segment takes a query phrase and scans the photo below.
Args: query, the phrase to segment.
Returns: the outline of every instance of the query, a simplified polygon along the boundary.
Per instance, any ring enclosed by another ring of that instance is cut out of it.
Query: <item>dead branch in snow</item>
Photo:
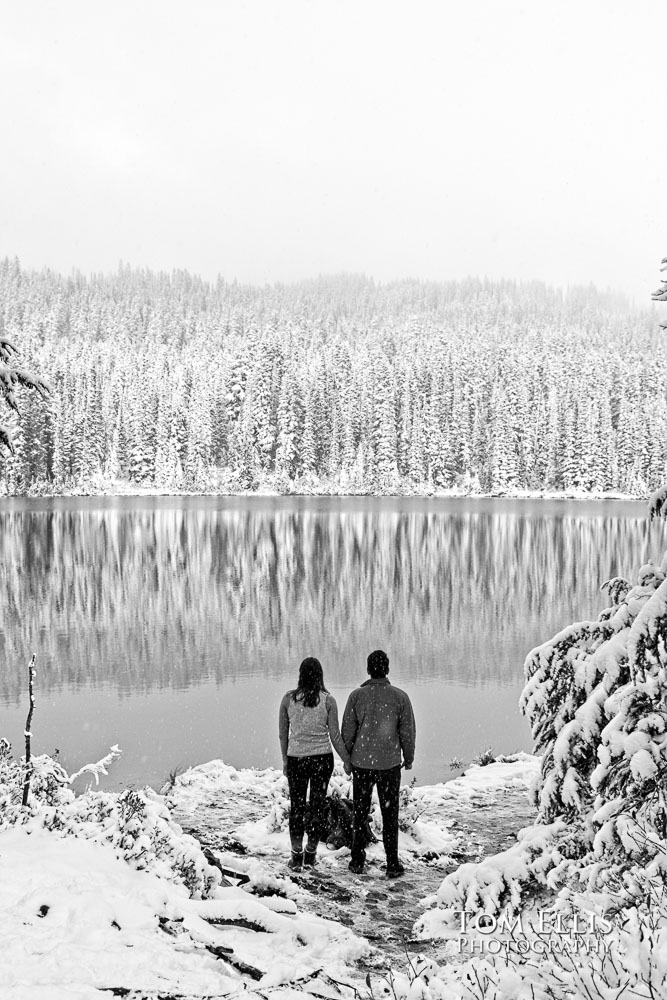
[[[34,709],[34,676],[35,654],[32,655],[29,665],[29,710],[26,723],[25,736],[25,772],[22,801],[22,806],[27,806],[28,802],[31,778],[32,774],[31,753],[31,727]]]

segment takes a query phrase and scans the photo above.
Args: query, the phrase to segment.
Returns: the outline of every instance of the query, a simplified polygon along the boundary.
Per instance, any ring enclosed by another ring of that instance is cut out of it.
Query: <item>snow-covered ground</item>
[[[10,1000],[121,997],[294,996],[299,992],[330,998],[356,996],[363,985],[356,963],[372,950],[367,940],[349,927],[306,910],[303,895],[284,867],[277,878],[275,863],[288,856],[285,780],[278,770],[237,770],[217,761],[192,769],[178,778],[166,801],[181,815],[194,815],[215,803],[217,816],[230,816],[224,834],[242,844],[248,853],[242,857],[215,851],[217,859],[251,875],[246,887],[222,884],[218,871],[208,864],[196,841],[182,832],[166,810],[164,800],[149,792],[140,801],[93,791],[58,806],[36,805],[22,823],[4,823],[0,802],[0,998]],[[448,864],[462,848],[461,835],[452,831],[451,809],[499,798],[509,788],[526,788],[536,773],[538,759],[521,753],[513,761],[472,768],[455,782],[403,789],[400,852],[414,865],[436,857]],[[321,873],[335,878],[338,869],[347,871],[347,848],[321,853]],[[370,851],[370,871],[380,878],[381,845]],[[333,781],[342,795],[347,792],[341,775]]]
[[[179,814],[194,818],[220,808],[231,816],[242,817],[247,810],[249,820],[234,824],[234,837],[253,857],[270,856],[284,858],[289,856],[288,809],[287,782],[281,772],[274,769],[237,769],[217,760],[191,769],[180,776],[168,796],[169,805]],[[461,835],[452,831],[454,809],[473,808],[482,800],[488,801],[513,787],[525,789],[533,782],[539,768],[539,757],[521,752],[486,766],[472,765],[458,778],[449,782],[423,786],[404,784],[401,791],[399,850],[402,856],[438,858],[442,864],[450,863],[453,854],[461,853]],[[330,786],[330,793],[351,798],[351,781],[337,765]],[[320,850],[320,865],[334,869],[350,855],[346,848],[335,851]],[[374,795],[372,828],[381,837],[381,819],[378,801]],[[370,862],[384,859],[382,844],[369,845],[368,856]]]

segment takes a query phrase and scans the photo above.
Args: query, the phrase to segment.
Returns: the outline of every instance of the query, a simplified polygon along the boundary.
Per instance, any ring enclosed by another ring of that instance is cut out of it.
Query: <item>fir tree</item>
[[[380,486],[389,486],[397,477],[395,410],[390,366],[385,356],[381,355],[374,360],[373,436],[372,440],[377,478]]]

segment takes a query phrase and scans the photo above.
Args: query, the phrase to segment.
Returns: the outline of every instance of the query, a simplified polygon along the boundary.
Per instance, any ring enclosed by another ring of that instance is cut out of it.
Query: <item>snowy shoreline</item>
[[[202,497],[249,498],[293,498],[370,499],[435,500],[439,499],[482,500],[538,500],[561,501],[617,501],[635,503],[647,503],[651,497],[649,493],[639,495],[624,493],[619,491],[595,492],[571,490],[561,491],[537,491],[521,490],[502,492],[468,492],[456,489],[437,489],[410,492],[406,491],[334,490],[319,491],[306,489],[287,492],[268,489],[229,491],[205,490],[188,491],[154,487],[142,487],[135,484],[116,482],[110,487],[89,484],[79,488],[65,489],[55,492],[0,493],[0,500],[46,499],[100,497],[118,498],[129,497],[156,497],[185,498]]]
[[[122,793],[87,792],[62,809],[62,819],[55,823],[53,806],[33,806],[31,817],[0,828],[0,937],[11,960],[0,964],[7,998],[100,998],[112,992],[134,998],[252,996],[290,998],[300,991],[328,998],[358,996],[366,970],[386,971],[388,960],[401,957],[402,942],[368,943],[377,933],[378,921],[405,918],[405,905],[414,909],[415,918],[423,912],[424,877],[433,893],[445,874],[463,859],[480,853],[464,824],[453,819],[455,811],[476,821],[479,807],[491,808],[496,826],[506,793],[525,793],[538,768],[539,758],[520,753],[498,763],[474,767],[447,785],[405,787],[400,850],[409,870],[398,895],[383,891],[388,884],[381,871],[382,847],[376,844],[369,854],[369,877],[353,878],[347,869],[349,850],[321,851],[315,890],[287,877],[288,842],[285,781],[275,769],[236,769],[215,760],[179,776],[165,798],[146,789],[142,814],[139,808],[129,823],[144,815],[141,829],[129,827]],[[208,880],[217,873],[206,860],[213,859],[251,877],[246,887],[218,886],[202,899],[188,890],[172,865],[178,855],[180,873],[195,869]],[[188,817],[205,841],[214,828],[224,837],[204,855],[198,841],[182,829]],[[320,891],[329,885],[340,886],[343,902],[338,910]],[[343,773],[334,777],[334,786],[345,792]],[[160,845],[170,839],[172,847],[160,856]]]

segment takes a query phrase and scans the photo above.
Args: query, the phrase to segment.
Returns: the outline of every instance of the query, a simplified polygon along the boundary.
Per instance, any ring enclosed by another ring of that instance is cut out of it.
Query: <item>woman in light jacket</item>
[[[304,866],[311,867],[315,866],[318,841],[325,838],[326,795],[334,764],[332,745],[343,761],[346,773],[351,773],[350,757],[341,738],[336,700],[325,689],[321,663],[315,657],[306,657],[300,665],[297,688],[284,694],[279,711],[279,736],[283,762],[283,771],[288,780],[290,799],[289,827],[291,843],[291,857],[288,868],[298,871]],[[306,825],[306,802],[309,785],[310,792],[308,821]],[[307,825],[308,837],[304,853],[303,840]]]

